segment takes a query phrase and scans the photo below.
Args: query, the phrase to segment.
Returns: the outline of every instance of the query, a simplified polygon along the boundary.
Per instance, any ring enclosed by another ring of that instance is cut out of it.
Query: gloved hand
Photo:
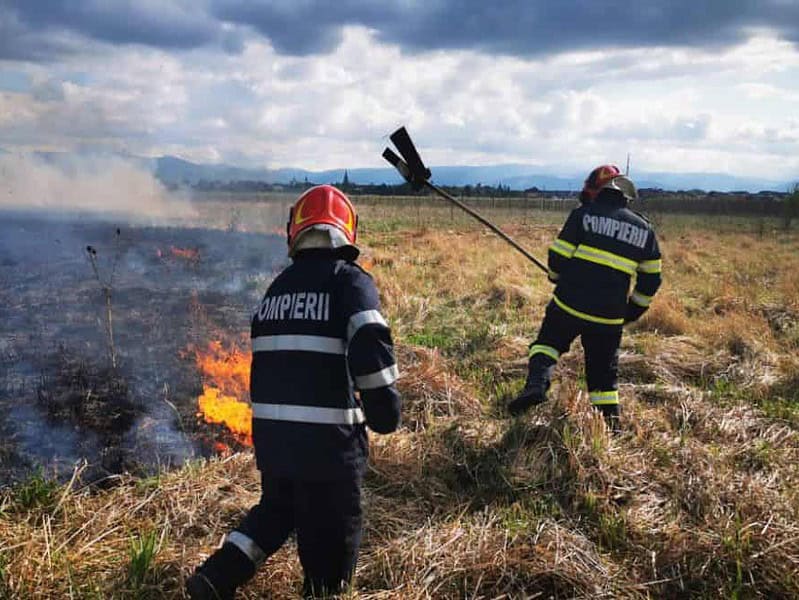
[[[628,301],[624,321],[625,324],[637,321],[643,314],[647,309],[647,307],[643,307],[631,301]]]

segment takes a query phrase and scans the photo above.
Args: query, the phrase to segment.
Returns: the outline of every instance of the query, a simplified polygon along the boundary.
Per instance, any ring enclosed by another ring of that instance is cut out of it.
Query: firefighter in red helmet
[[[313,187],[301,195],[291,210],[287,224],[288,254],[294,261],[273,280],[251,321],[252,348],[251,393],[255,457],[262,479],[262,497],[218,548],[186,582],[191,599],[233,599],[236,589],[252,577],[259,566],[281,547],[291,533],[296,533],[298,552],[305,576],[303,592],[305,598],[328,597],[341,593],[349,584],[356,564],[362,530],[361,483],[368,455],[366,426],[378,433],[390,433],[399,426],[401,401],[395,385],[398,376],[390,329],[381,313],[377,290],[371,277],[354,262],[360,252],[355,245],[358,219],[350,200],[332,185]]]
[[[532,406],[544,402],[551,382],[552,371],[560,356],[567,351],[575,338],[580,335],[584,350],[587,385],[591,404],[602,413],[612,431],[619,431],[619,398],[617,385],[618,353],[624,324],[637,320],[648,308],[661,283],[661,256],[654,230],[644,217],[628,208],[628,202],[638,197],[634,183],[614,165],[603,165],[593,170],[586,180],[580,196],[581,205],[573,210],[548,252],[549,278],[556,286],[536,340],[530,346],[527,381],[524,389],[508,406],[510,414],[519,415]],[[632,279],[636,283],[630,291]]]

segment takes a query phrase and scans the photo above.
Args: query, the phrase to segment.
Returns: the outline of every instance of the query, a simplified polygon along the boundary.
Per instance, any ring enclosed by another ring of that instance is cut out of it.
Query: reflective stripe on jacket
[[[252,345],[251,396],[253,412],[253,440],[259,469],[273,476],[309,479],[334,479],[348,477],[363,470],[368,453],[366,424],[378,431],[394,430],[399,420],[399,398],[395,385],[398,375],[389,327],[381,314],[377,291],[371,277],[355,264],[338,259],[332,250],[306,250],[297,254],[293,263],[276,277],[253,316],[251,329]]]
[[[557,238],[549,248],[548,258],[550,279],[557,282],[553,300],[561,309],[575,317],[595,324],[620,327],[632,313],[636,319],[650,304],[661,283],[661,256],[655,233],[647,220],[627,207],[619,194],[603,190],[593,202],[586,203],[572,211]],[[636,286],[630,290],[633,278]]]

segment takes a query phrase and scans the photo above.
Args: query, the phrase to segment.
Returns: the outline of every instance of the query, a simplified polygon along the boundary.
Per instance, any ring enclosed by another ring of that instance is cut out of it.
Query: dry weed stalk
[[[115,228],[114,250],[111,267],[109,272],[105,277],[101,276],[100,270],[98,266],[97,250],[94,246],[88,245],[86,250],[95,278],[103,293],[105,301],[105,323],[109,355],[109,359],[112,369],[117,369],[117,358],[116,349],[114,341],[112,301],[114,279],[118,262],[121,255],[120,245],[121,229]]]

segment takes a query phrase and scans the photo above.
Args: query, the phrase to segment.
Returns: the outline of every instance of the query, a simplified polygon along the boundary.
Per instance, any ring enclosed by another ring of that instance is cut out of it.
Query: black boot
[[[555,363],[553,359],[543,354],[535,354],[530,360],[528,366],[528,374],[525,386],[519,395],[509,403],[508,408],[509,413],[513,416],[519,416],[531,407],[542,403],[547,400],[547,392],[551,383],[551,376]]]
[[[191,600],[233,600],[238,587],[250,579],[255,574],[255,566],[249,558],[244,553],[231,543],[224,543],[221,548],[209,557],[186,582],[186,591]]]
[[[313,582],[306,578],[303,584],[302,596],[303,600],[339,600],[348,588],[347,582],[329,583],[327,585],[317,582]]]
[[[235,593],[235,589],[229,590],[218,589],[199,568],[195,573],[186,580],[186,591],[190,600],[233,600]]]

